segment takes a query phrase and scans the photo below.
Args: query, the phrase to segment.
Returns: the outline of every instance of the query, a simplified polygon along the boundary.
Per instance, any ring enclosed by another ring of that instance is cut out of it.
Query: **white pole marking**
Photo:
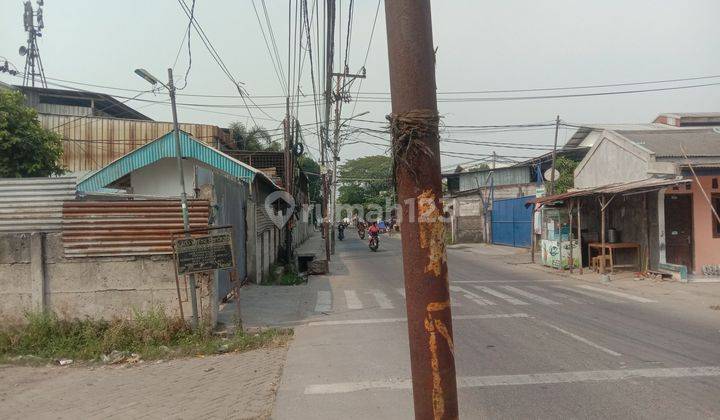
[[[574,339],[613,356],[622,356],[622,354],[609,349],[584,338],[566,330],[554,325],[544,321],[540,321],[544,324],[555,330],[560,332],[573,338]]]
[[[551,305],[559,305],[560,303],[532,293],[526,291],[512,286],[500,286],[507,290],[515,293],[528,299],[533,300],[542,304]]]
[[[633,295],[613,290],[604,289],[591,286],[587,285],[579,285],[578,287],[589,290],[605,293],[631,300],[643,303],[653,303],[657,301],[653,300]]]
[[[393,309],[394,306],[386,294],[382,291],[378,289],[372,289],[368,292],[373,295],[379,306],[383,309]]]
[[[474,285],[475,288],[483,292],[499,298],[504,300],[514,305],[528,305],[528,303],[493,289],[488,288],[484,286]]]
[[[313,321],[306,324],[309,326],[327,326],[350,325],[360,325],[386,323],[395,323],[406,322],[407,318],[370,318],[368,319],[334,320],[330,321]],[[457,315],[453,316],[453,320],[472,320],[493,319],[516,318],[529,318],[529,315],[524,313],[512,313],[508,314],[488,314],[466,315]]]
[[[348,309],[362,309],[363,305],[359,298],[354,290],[345,290],[344,292]]]
[[[471,300],[481,306],[488,305],[495,305],[495,303],[485,299],[469,290],[458,286],[454,286],[450,285],[450,291],[462,293],[467,299]]]
[[[315,312],[327,312],[331,311],[332,307],[332,296],[330,291],[317,291],[317,297],[315,309]]]
[[[659,368],[616,370],[583,371],[510,375],[458,377],[457,384],[459,388],[474,388],[504,386],[515,386],[588,382],[616,381],[641,378],[650,379],[683,378],[716,377],[720,376],[720,366],[706,366],[702,367],[676,368]],[[307,386],[303,393],[307,395],[347,393],[373,389],[401,390],[410,389],[412,385],[411,379],[389,379],[385,380],[321,384]]]

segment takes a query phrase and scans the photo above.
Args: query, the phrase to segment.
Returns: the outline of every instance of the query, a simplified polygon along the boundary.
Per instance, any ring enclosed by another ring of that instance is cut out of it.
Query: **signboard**
[[[178,274],[187,274],[219,269],[225,269],[234,267],[234,262],[232,244],[232,236],[228,234],[215,235],[189,238],[176,239],[174,244]]]

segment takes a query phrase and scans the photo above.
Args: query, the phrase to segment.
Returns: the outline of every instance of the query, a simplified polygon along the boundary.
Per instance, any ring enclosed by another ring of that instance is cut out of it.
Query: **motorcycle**
[[[364,240],[365,236],[365,228],[364,224],[358,224],[357,229],[359,238],[362,240]]]
[[[371,235],[369,242],[369,247],[371,251],[376,252],[379,246],[379,236],[377,235]]]

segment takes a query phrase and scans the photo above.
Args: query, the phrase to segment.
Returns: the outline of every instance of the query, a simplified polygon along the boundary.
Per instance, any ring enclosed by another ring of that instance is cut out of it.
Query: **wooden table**
[[[636,267],[639,272],[641,269],[641,247],[639,243],[631,242],[610,243],[606,242],[603,247],[608,251],[610,259],[610,271],[613,272],[615,267],[619,268],[630,267]],[[619,249],[635,249],[637,257],[637,264],[630,264],[618,265],[614,264],[614,251]],[[601,242],[593,242],[588,244],[588,258],[591,262],[593,255],[592,250],[594,249],[598,250],[598,255],[601,255],[603,246]]]

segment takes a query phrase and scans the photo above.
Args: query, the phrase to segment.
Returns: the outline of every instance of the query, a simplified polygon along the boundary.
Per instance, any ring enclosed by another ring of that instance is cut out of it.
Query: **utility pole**
[[[331,253],[335,254],[335,235],[336,221],[337,169],[339,160],[340,138],[340,127],[341,105],[344,101],[345,87],[349,85],[353,81],[358,78],[364,79],[366,76],[364,68],[360,74],[349,74],[346,66],[343,73],[333,73],[332,75],[336,77],[336,91],[334,96],[335,106],[335,122],[332,151],[333,157],[333,169],[331,199],[332,200],[331,211],[331,229],[332,233],[331,246]],[[349,77],[351,82],[344,82]]]
[[[171,101],[173,122],[173,130],[175,143],[176,159],[180,179],[181,191],[181,205],[183,221],[183,227],[185,231],[185,237],[190,238],[190,228],[189,213],[182,161],[182,153],[179,134],[179,127],[177,115],[175,90],[172,69],[168,68],[168,88]],[[195,275],[191,273],[189,277],[190,296],[192,312],[192,316],[191,320],[193,329],[197,329],[198,325],[198,312]]]
[[[458,409],[451,310],[447,272],[441,182],[434,49],[432,35],[430,0],[394,0],[385,2],[392,108],[390,118],[399,199],[402,207],[402,247],[415,419],[458,419]]]
[[[326,260],[329,264],[330,258],[330,239],[328,205],[330,191],[328,183],[328,171],[326,155],[326,150],[329,143],[329,133],[330,111],[332,100],[332,84],[334,49],[335,6],[335,0],[326,0],[326,13],[327,17],[326,36],[326,48],[325,65],[326,69],[325,92],[325,109],[323,133],[321,133],[322,147],[321,153],[322,171],[323,197],[323,203],[322,207],[323,215],[323,229],[325,240],[325,246]]]
[[[557,144],[560,119],[559,115],[557,115],[555,129],[554,142],[552,154],[551,173],[550,178],[551,176],[550,184],[551,182],[550,189],[550,195],[554,195],[555,191],[555,176],[556,154]]]
[[[284,177],[285,189],[289,195],[293,196],[294,178],[293,151],[294,142],[293,129],[291,122],[290,107],[290,99],[288,95],[286,98],[286,115],[284,123],[284,163],[285,161]],[[285,227],[285,261],[290,264],[292,256],[292,223],[289,217]],[[289,207],[286,211],[290,211]]]

